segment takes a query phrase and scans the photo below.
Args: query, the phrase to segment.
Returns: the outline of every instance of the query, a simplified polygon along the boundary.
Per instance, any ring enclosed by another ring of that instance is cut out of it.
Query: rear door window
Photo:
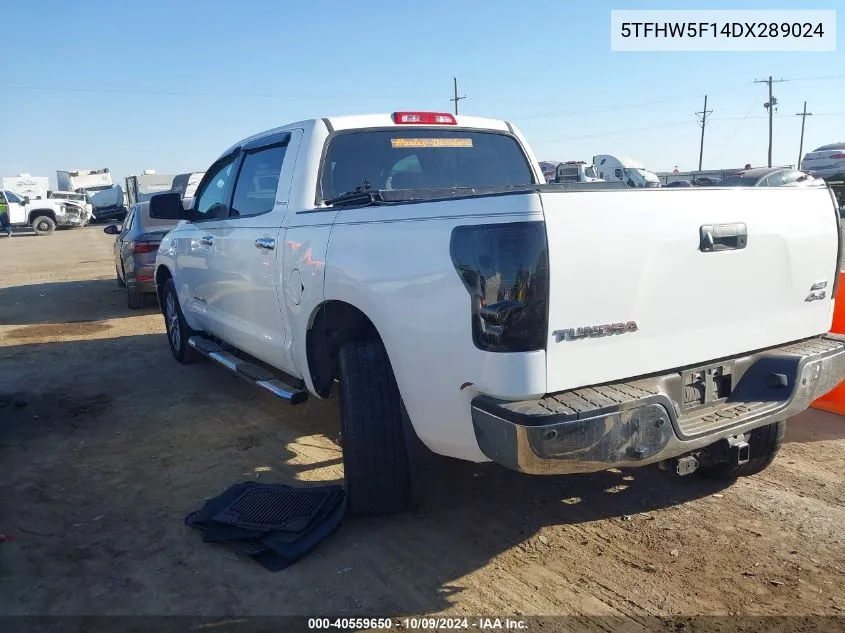
[[[514,186],[535,184],[535,178],[525,153],[514,137],[502,133],[461,130],[426,129],[397,128],[339,133],[329,141],[321,172],[321,196],[324,201],[359,188],[381,190],[476,188]]]

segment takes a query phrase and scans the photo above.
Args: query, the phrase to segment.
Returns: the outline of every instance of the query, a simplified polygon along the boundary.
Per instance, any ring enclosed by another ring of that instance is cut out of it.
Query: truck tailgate
[[[553,392],[682,367],[691,366],[828,332],[832,318],[832,288],[838,273],[838,216],[827,188],[764,188],[742,189],[717,188],[689,190],[672,189],[541,193],[549,247],[550,295],[547,353],[547,392]]]

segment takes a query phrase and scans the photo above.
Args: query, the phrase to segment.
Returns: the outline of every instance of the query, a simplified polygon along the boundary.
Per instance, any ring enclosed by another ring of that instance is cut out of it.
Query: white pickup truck
[[[48,235],[53,233],[57,227],[83,227],[90,221],[91,216],[82,202],[49,198],[32,200],[28,198],[22,198],[10,190],[0,190],[0,206],[5,207],[9,217],[10,226],[30,226],[37,235]]]
[[[401,112],[308,120],[258,134],[229,147],[208,170],[187,210],[175,192],[151,199],[151,216],[183,220],[163,238],[156,260],[155,280],[172,353],[182,364],[207,357],[291,403],[326,395],[339,383],[345,478],[351,510],[359,515],[398,511],[410,501],[411,455],[420,447],[461,460],[491,461],[525,473],[558,474],[657,464],[678,473],[733,478],[762,471],[778,451],[787,419],[845,378],[845,339],[830,334],[840,248],[838,213],[828,189],[781,188],[629,189],[612,184],[545,184],[539,165],[520,132],[507,122],[439,113]]]

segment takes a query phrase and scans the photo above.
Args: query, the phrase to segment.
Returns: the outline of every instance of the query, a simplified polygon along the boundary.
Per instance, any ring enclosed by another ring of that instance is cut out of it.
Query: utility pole
[[[449,100],[454,102],[455,115],[458,115],[458,102],[461,100],[466,99],[466,96],[458,96],[458,90],[457,81],[456,77],[453,77],[454,92],[454,96]]]
[[[712,113],[712,110],[707,110],[707,96],[705,94],[703,111],[695,113],[699,120],[699,124],[701,128],[700,154],[699,158],[698,171],[702,171],[703,152],[704,136],[707,117]]]
[[[803,113],[797,113],[794,115],[802,117],[801,134],[800,138],[799,153],[798,157],[797,168],[800,169],[803,151],[803,145],[804,133],[806,117],[814,114],[807,111],[807,103],[808,102],[804,101]]]
[[[768,167],[772,167],[772,145],[773,123],[773,113],[777,105],[777,99],[772,94],[772,84],[783,82],[783,79],[773,80],[772,76],[769,76],[767,80],[755,80],[754,83],[765,83],[768,87],[768,101],[764,105],[768,112],[769,133],[768,134]]]

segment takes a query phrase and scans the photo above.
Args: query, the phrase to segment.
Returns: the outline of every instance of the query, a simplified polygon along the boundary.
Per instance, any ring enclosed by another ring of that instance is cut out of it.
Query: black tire
[[[748,440],[750,453],[748,462],[738,466],[732,465],[725,462],[709,465],[702,465],[695,472],[700,476],[711,479],[729,480],[756,474],[767,468],[774,460],[782,444],[786,429],[786,421],[779,421],[750,431]]]
[[[407,508],[411,499],[411,483],[409,461],[403,432],[402,403],[393,372],[383,344],[377,340],[344,344],[339,353],[341,427],[345,482],[348,506],[351,513],[360,516],[373,516],[399,512]]]
[[[187,342],[190,337],[198,333],[190,328],[186,322],[178,300],[178,296],[172,279],[167,279],[162,292],[162,309],[164,316],[168,342],[174,357],[178,362],[186,364],[196,362],[202,359],[202,355],[193,348],[189,346]]]
[[[38,235],[50,235],[55,231],[56,227],[55,221],[48,216],[41,215],[34,218],[31,225],[34,231]]]
[[[129,309],[134,310],[140,309],[144,307],[145,299],[145,294],[129,289],[127,289],[127,301]]]
[[[125,281],[121,278],[119,273],[116,268],[116,282],[118,287],[121,288],[127,287]]]

